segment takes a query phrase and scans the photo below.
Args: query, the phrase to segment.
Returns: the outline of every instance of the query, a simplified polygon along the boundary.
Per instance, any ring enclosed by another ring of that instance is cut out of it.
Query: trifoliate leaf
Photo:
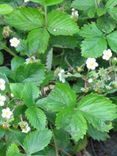
[[[86,58],[90,57],[97,58],[95,57],[100,57],[103,53],[103,51],[107,48],[107,44],[106,39],[105,39],[103,34],[98,28],[95,23],[90,23],[92,24],[85,25],[82,29],[81,27],[80,35],[85,38],[83,42],[82,40],[81,48],[82,52],[82,56],[86,57]]]
[[[72,7],[76,8],[76,9],[85,11],[91,9],[91,8],[95,8],[95,1],[93,0],[81,0],[83,1],[79,0],[74,0],[72,4]]]
[[[19,8],[15,10],[9,15],[6,18],[6,22],[10,25],[20,30],[25,31],[29,31],[36,28],[41,27],[43,26],[44,20],[44,19],[41,13],[35,8],[27,8],[23,7],[25,8]]]
[[[76,109],[76,111],[74,108],[74,110],[70,108],[66,108],[68,109],[65,109],[62,111],[58,113],[56,120],[56,126],[59,130],[61,128],[68,132],[70,134],[71,134],[73,140],[77,141],[83,138],[86,133],[87,129],[87,124],[85,119],[81,113],[81,112]]]
[[[110,47],[113,51],[117,53],[117,31],[115,31],[113,32],[107,36],[108,43]]]
[[[27,40],[28,48],[28,52],[29,54],[38,53],[36,52],[40,53],[44,53],[46,50],[48,45],[49,39],[49,33],[45,30],[47,29],[39,28],[37,29],[35,29],[30,32],[29,32]]]
[[[117,5],[117,0],[108,0],[105,7],[108,9],[112,8]]]
[[[17,82],[30,82],[34,83],[33,82],[39,85],[40,84],[42,83],[45,78],[44,66],[38,63],[31,63],[27,64],[24,64],[19,66],[13,74],[14,74],[14,77],[13,77],[16,83]]]
[[[85,117],[88,122],[88,123],[92,124],[95,128],[101,131],[107,131],[111,128],[112,128],[110,124],[107,122],[109,122],[115,119],[116,117],[116,110],[117,110],[115,105],[113,104],[112,103],[109,99],[103,96],[96,94],[93,93],[88,95],[83,98],[82,99],[78,104],[78,109],[82,112],[84,117]]]
[[[40,130],[45,128],[46,124],[46,116],[44,112],[40,109],[35,107],[29,107],[26,111],[26,116],[30,123],[33,127]]]
[[[8,149],[6,155],[7,156],[15,156],[15,155],[19,156],[23,156],[24,155],[20,153],[18,148],[16,144],[11,144],[11,145]]]
[[[88,133],[94,140],[103,141],[104,141],[109,138],[109,136],[106,132],[102,132],[96,129],[90,125],[88,127]]]
[[[109,16],[104,16],[97,19],[97,25],[100,29],[101,30],[105,33],[107,34],[111,32],[115,29],[116,25],[116,22]]]
[[[17,56],[15,57],[11,60],[11,69],[14,70],[15,70],[21,65],[25,62],[24,58],[22,58]]]
[[[11,83],[10,86],[11,91],[16,98],[23,100],[26,105],[29,106],[35,105],[35,100],[39,95],[39,90],[37,86],[33,83]]]
[[[48,18],[48,31],[52,34],[56,36],[57,35],[65,35],[67,36],[72,35],[78,32],[78,30],[79,30],[77,25],[73,19],[67,14],[63,12],[57,11],[53,11],[49,13]]]
[[[40,3],[42,5],[46,6],[50,6],[58,4],[62,2],[64,0],[29,0],[33,2]]]
[[[43,99],[38,100],[37,102],[37,106],[41,107],[46,110],[48,111],[55,112],[59,112],[61,109],[66,108],[72,106],[74,106],[76,103],[76,95],[74,91],[66,84],[62,84],[58,83],[48,96],[49,97],[47,97]]]
[[[80,31],[80,36],[84,37],[85,38],[90,38],[97,37],[101,37],[103,34],[98,28],[96,24],[97,23],[90,23],[92,24],[87,24],[82,27]]]
[[[91,57],[95,58],[100,57],[103,53],[103,52],[107,47],[107,43],[105,39],[103,38],[97,37],[93,37],[95,38],[85,39],[86,40],[82,41],[81,48],[82,52],[82,56],[86,57],[87,58]]]
[[[113,8],[112,8],[108,11],[110,15],[113,19],[117,21],[117,7]]]
[[[52,135],[52,132],[50,130],[46,129],[41,131],[36,131],[32,132],[26,136],[25,140],[24,141],[24,146],[26,150],[26,151],[28,154],[32,154],[44,149],[49,143],[51,139]]]
[[[9,14],[13,11],[13,7],[7,4],[0,4],[0,15],[4,15]]]

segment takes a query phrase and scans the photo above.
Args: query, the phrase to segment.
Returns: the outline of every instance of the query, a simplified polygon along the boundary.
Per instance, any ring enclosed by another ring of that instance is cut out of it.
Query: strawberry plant
[[[1,0],[0,3],[0,141],[0,156],[74,156],[85,149],[87,145],[90,137],[95,140],[104,141],[108,139],[110,130],[116,130],[117,110],[117,100],[116,96],[117,88],[117,6],[117,0],[17,0]]]

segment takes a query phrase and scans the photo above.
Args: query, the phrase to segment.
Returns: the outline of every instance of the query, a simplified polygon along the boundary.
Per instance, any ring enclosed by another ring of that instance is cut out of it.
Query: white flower
[[[33,56],[29,58],[27,58],[25,63],[27,64],[32,63],[37,61],[35,57]]]
[[[93,81],[93,79],[91,78],[87,81],[90,83],[94,82]]]
[[[6,107],[8,108],[3,109],[2,112],[2,118],[9,119],[12,117],[13,113],[10,109],[11,108]]]
[[[103,52],[103,56],[102,57],[103,59],[108,61],[112,56],[112,53],[110,49],[105,50]]]
[[[63,83],[65,83],[65,73],[64,69],[61,69],[58,74],[59,80]]]
[[[6,102],[6,97],[0,94],[0,106],[4,106],[5,100]]]
[[[78,18],[79,14],[78,11],[73,8],[72,7],[71,17],[74,18]]]
[[[19,124],[20,127],[23,133],[28,133],[31,129],[26,121],[21,121]]]
[[[96,67],[98,67],[98,63],[97,63],[95,58],[88,58],[86,61],[86,65],[88,69],[95,70]]]
[[[5,80],[1,78],[0,79],[0,90],[3,90],[1,91],[5,90]]]
[[[13,99],[14,95],[14,94],[12,93],[10,94]]]
[[[20,40],[15,37],[14,36],[11,40],[10,38],[10,43],[11,47],[15,47],[15,48],[20,44]]]
[[[22,130],[23,133],[27,133],[32,129],[28,126],[27,126],[23,129]]]
[[[25,3],[29,2],[31,0],[24,0]]]

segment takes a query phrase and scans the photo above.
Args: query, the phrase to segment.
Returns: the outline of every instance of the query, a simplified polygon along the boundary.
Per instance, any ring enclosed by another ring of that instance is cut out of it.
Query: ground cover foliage
[[[24,0],[1,0],[0,3],[0,156],[72,156],[85,149],[88,143],[89,137],[99,141],[104,141],[109,138],[109,130],[117,131],[117,98],[116,94],[117,90],[117,8],[117,0]]]

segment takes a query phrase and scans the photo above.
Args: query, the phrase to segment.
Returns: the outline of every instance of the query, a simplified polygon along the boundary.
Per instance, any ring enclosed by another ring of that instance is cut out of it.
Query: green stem
[[[47,12],[47,6],[44,7],[45,13],[45,26],[47,27],[48,20],[47,15],[48,10]]]
[[[14,56],[18,56],[13,52],[7,47],[2,48],[11,55]]]

